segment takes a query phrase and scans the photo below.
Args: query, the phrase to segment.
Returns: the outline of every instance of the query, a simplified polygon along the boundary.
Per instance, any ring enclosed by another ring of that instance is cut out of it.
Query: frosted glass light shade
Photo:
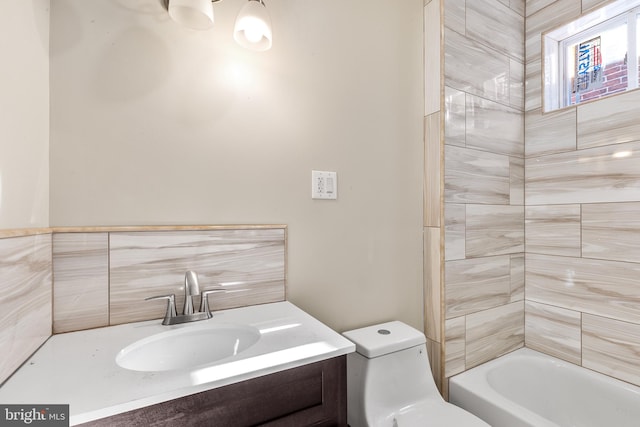
[[[213,8],[211,0],[169,0],[168,8],[168,12],[171,18],[176,22],[184,26],[194,29],[201,30],[205,30],[209,29],[213,26],[214,20]]]
[[[249,0],[242,8],[236,20],[234,30],[234,39],[240,45],[246,48],[258,51],[264,51],[270,49],[272,45],[272,39],[271,20],[263,0]]]

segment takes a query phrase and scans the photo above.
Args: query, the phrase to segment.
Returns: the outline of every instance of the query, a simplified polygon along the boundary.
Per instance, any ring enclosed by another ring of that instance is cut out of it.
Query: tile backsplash
[[[0,384],[51,335],[51,301],[52,297],[51,252],[51,234],[45,233],[0,239],[0,320],[0,346],[2,353],[0,360]]]
[[[211,310],[215,310],[280,301],[284,301],[284,229],[270,230],[223,230],[191,232],[154,232],[110,233],[110,324],[115,324],[156,318],[165,313],[166,301],[143,301],[147,296],[176,294],[176,306],[179,312],[184,304],[184,274],[190,269],[197,273],[201,290],[221,286],[225,291],[209,296]],[[199,299],[193,302],[198,306]]]
[[[0,367],[1,383],[52,334],[138,321],[163,318],[167,302],[159,301],[144,301],[145,297],[174,293],[179,312],[184,300],[184,275],[187,270],[197,271],[201,290],[221,286],[226,292],[210,295],[210,307],[216,310],[285,300],[286,262],[286,226],[217,226],[188,227],[166,227],[47,229],[39,230],[34,234],[0,239],[0,299],[3,309],[0,315],[0,344],[5,351]]]
[[[53,332],[56,333],[106,326],[109,322],[109,232],[97,232],[95,233],[54,233],[53,238],[53,269],[54,279]]]

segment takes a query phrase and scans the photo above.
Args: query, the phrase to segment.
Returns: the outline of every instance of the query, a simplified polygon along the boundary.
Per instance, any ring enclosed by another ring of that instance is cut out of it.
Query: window
[[[640,75],[639,56],[637,48],[640,44],[640,0],[629,1],[619,0],[544,35],[544,112],[638,88]]]

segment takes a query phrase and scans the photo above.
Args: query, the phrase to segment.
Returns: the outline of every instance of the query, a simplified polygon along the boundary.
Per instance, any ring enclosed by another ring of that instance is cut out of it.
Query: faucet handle
[[[162,324],[165,325],[169,324],[170,320],[171,319],[177,316],[175,302],[175,294],[171,294],[169,295],[164,295],[149,297],[145,298],[145,301],[152,300],[167,299],[167,307],[165,315]]]
[[[224,288],[219,287],[221,288],[217,288],[205,290],[201,292],[201,297],[200,312],[209,313],[210,313],[209,303],[208,300],[208,296],[213,293],[220,292],[225,292]]]

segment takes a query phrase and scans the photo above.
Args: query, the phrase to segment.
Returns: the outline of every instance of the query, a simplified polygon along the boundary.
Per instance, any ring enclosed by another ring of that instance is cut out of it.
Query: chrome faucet
[[[196,272],[192,271],[187,271],[185,275],[184,287],[185,293],[185,298],[183,312],[184,315],[189,315],[194,313],[193,300],[193,296],[197,296],[200,295],[199,285],[197,276]]]
[[[184,285],[185,301],[182,315],[177,315],[175,305],[175,294],[157,296],[145,298],[147,300],[167,299],[167,309],[162,324],[165,325],[170,325],[208,319],[213,317],[209,308],[208,297],[212,293],[225,291],[221,287],[210,289],[200,292],[198,280],[196,272],[192,271],[187,271],[185,275]],[[193,299],[194,296],[201,296],[200,310],[196,312],[194,309]]]

